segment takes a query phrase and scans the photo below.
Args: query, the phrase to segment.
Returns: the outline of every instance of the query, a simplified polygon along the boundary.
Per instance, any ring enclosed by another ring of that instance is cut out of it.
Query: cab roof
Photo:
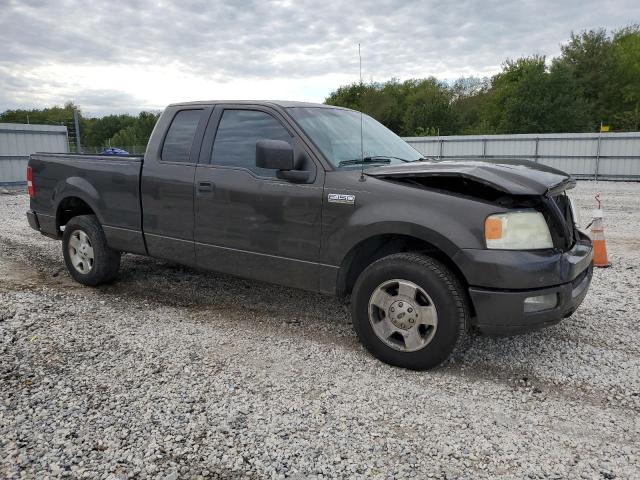
[[[310,102],[293,101],[283,100],[210,100],[206,101],[198,101],[173,103],[168,106],[172,107],[175,106],[212,105],[224,103],[225,104],[256,105],[262,105],[275,106],[283,108],[303,107],[310,108],[331,108],[349,110],[345,108],[336,106]]]

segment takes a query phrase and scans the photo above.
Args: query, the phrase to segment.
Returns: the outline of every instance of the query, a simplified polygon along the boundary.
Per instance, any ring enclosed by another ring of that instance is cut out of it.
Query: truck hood
[[[465,159],[463,160],[430,160],[372,168],[365,171],[366,175],[379,178],[410,178],[433,177],[460,177],[479,182],[502,192],[514,195],[543,195],[547,193],[573,188],[576,181],[567,173],[531,161],[504,159],[495,160],[475,159]]]

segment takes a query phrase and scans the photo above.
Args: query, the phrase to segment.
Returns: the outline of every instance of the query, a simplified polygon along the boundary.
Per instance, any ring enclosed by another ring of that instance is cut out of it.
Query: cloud
[[[319,101],[342,83],[358,80],[357,44],[362,43],[364,78],[376,80],[423,77],[453,78],[463,75],[492,75],[506,58],[535,54],[558,55],[560,43],[567,39],[571,31],[602,27],[619,28],[640,17],[640,5],[635,1],[530,1],[508,2],[491,0],[447,2],[435,1],[374,0],[366,2],[316,1],[184,1],[116,0],[100,2],[0,0],[0,43],[0,110],[17,106],[45,105],[73,100],[97,114],[113,111],[135,111],[145,108],[160,108],[168,102],[193,98],[194,92],[206,98],[288,98]]]

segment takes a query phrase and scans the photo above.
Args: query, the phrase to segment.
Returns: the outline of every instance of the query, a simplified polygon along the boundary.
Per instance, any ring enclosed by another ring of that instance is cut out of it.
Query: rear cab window
[[[161,153],[161,160],[165,162],[190,163],[190,155],[193,142],[197,128],[203,113],[203,109],[191,109],[189,110],[180,110],[174,117],[165,138]]]

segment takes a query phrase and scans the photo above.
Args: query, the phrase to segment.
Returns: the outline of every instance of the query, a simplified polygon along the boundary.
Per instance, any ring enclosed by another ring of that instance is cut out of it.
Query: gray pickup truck
[[[237,276],[339,296],[350,295],[354,328],[363,345],[383,362],[412,369],[429,369],[446,360],[471,327],[490,334],[512,334],[547,326],[573,314],[585,296],[592,276],[592,247],[589,238],[576,227],[572,203],[565,192],[576,184],[568,174],[534,163],[502,160],[461,159],[457,161],[430,161],[372,118],[348,109],[310,103],[263,101],[212,101],[170,105],[161,116],[153,132],[144,157],[60,154],[33,154],[28,164],[29,225],[43,234],[62,241],[64,259],[71,276],[80,283],[95,286],[116,278],[122,252],[146,255]]]

